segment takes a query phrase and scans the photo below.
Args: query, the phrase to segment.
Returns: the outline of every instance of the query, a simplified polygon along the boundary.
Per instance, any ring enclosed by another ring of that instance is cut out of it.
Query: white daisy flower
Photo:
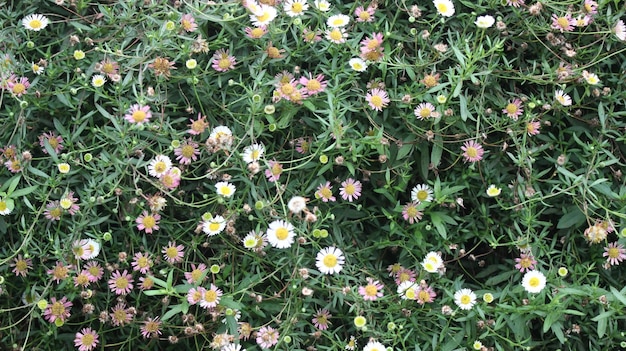
[[[242,157],[243,161],[249,164],[253,162],[259,161],[259,160],[263,155],[265,150],[263,144],[253,144],[251,145],[246,147],[243,152]]]
[[[49,22],[48,18],[42,15],[38,14],[32,14],[22,19],[22,24],[26,29],[34,31],[39,31],[43,29],[47,26]]]
[[[349,64],[352,69],[358,72],[363,72],[367,70],[367,63],[363,60],[359,58],[353,58],[349,60]]]
[[[614,31],[617,38],[622,41],[626,41],[626,26],[623,20],[619,20],[614,27]]]
[[[572,100],[571,97],[562,90],[557,90],[555,93],[555,100],[556,100],[563,106],[569,106],[572,104]]]
[[[415,282],[409,281],[403,281],[397,288],[397,293],[402,296],[401,297],[402,299],[407,300],[416,300],[417,298],[416,290],[417,286]]]
[[[349,24],[350,20],[350,17],[346,15],[341,14],[337,14],[337,15],[330,16],[327,20],[327,25],[332,28],[340,28],[344,27]]]
[[[464,310],[469,310],[473,307],[476,302],[476,297],[475,293],[471,290],[466,288],[464,288],[455,292],[454,297],[455,304],[460,308]]]
[[[203,222],[202,229],[204,233],[210,236],[216,235],[220,233],[225,229],[226,223],[225,218],[219,215],[214,216],[214,217]]]
[[[486,191],[487,195],[490,197],[496,197],[500,195],[501,193],[501,188],[496,187],[494,184],[491,184]]]
[[[414,187],[411,192],[411,199],[415,202],[420,203],[427,202],[431,202],[433,199],[433,191],[428,185],[424,184],[419,184]]]
[[[242,242],[245,248],[251,250],[258,246],[259,241],[258,236],[253,233],[248,233],[242,240]]]
[[[255,27],[260,27],[269,25],[277,16],[277,11],[274,7],[262,4],[257,7],[255,7],[255,11],[250,15],[250,19]]]
[[[308,10],[309,6],[306,0],[287,0],[284,4],[284,10],[287,15],[291,17],[297,17],[303,15],[306,10]]]
[[[421,263],[425,270],[430,273],[434,273],[438,271],[443,265],[443,261],[440,255],[436,252],[429,252],[424,259],[422,263]]]
[[[326,12],[330,10],[330,3],[326,0],[315,0],[314,3],[317,9],[323,12]]]
[[[476,19],[475,23],[478,28],[488,28],[492,26],[495,22],[494,16],[486,15],[484,16],[480,16]]]
[[[230,198],[235,193],[236,189],[235,185],[232,184],[228,182],[219,182],[215,184],[215,186],[217,194],[221,196],[226,198]]]
[[[323,249],[317,254],[316,259],[316,266],[322,274],[333,274],[337,273],[341,271],[345,262],[345,258],[342,251],[340,249],[333,247],[328,247]]]
[[[449,0],[434,0],[433,2],[436,8],[438,13],[442,16],[447,17],[451,17],[455,12],[454,4]]]
[[[269,244],[273,247],[281,249],[289,248],[293,244],[295,235],[294,228],[292,224],[286,221],[280,220],[275,220],[269,224],[267,232],[267,237]]]
[[[157,178],[161,178],[164,174],[168,172],[172,166],[171,160],[168,156],[162,155],[158,155],[152,160],[151,160],[148,166],[148,170],[150,175]]]
[[[386,351],[387,349],[385,345],[379,342],[372,340],[371,340],[364,346],[363,351]]]
[[[525,273],[522,280],[522,285],[527,292],[532,293],[538,293],[542,291],[546,285],[546,278],[544,274],[536,270],[532,270]]]
[[[97,74],[92,77],[92,82],[91,80],[92,86],[93,86],[97,88],[101,87],[105,84],[107,80],[106,79],[103,75]]]
[[[84,245],[90,252],[90,254],[85,258],[88,259],[93,259],[97,257],[100,251],[101,247],[101,246],[98,242],[93,239],[89,238],[90,239],[86,239],[86,241]]]

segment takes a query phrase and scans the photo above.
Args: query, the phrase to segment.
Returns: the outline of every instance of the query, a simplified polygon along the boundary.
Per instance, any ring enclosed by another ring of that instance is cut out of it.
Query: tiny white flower
[[[207,220],[203,221],[202,225],[202,229],[204,233],[210,236],[216,235],[220,233],[225,229],[226,223],[225,218],[219,215],[217,215]]]
[[[491,184],[486,191],[487,195],[490,197],[495,197],[499,196],[501,192],[501,188],[496,187],[494,184]]]
[[[475,293],[471,290],[466,288],[464,288],[455,292],[454,297],[455,304],[460,308],[464,310],[470,310],[474,305],[476,301],[476,297]]]
[[[306,202],[307,202],[305,198],[300,196],[294,196],[289,200],[288,205],[287,205],[290,211],[295,214],[301,213],[305,208],[306,210]]]
[[[97,74],[92,77],[92,82],[91,80],[92,86],[93,86],[97,88],[101,87],[105,84],[107,80],[106,79],[103,75]]]
[[[39,31],[43,29],[48,25],[49,21],[47,17],[39,14],[32,14],[22,19],[22,24],[26,29],[34,31]]]
[[[442,16],[446,17],[450,17],[455,14],[455,10],[453,2],[449,0],[434,0],[433,2],[436,8],[438,13]]]
[[[495,22],[495,18],[493,16],[487,15],[483,15],[485,16],[480,16],[476,19],[475,23],[478,28],[488,28],[492,26]]]
[[[221,196],[226,198],[230,198],[235,193],[236,189],[235,185],[232,184],[228,182],[219,182],[215,184],[215,186],[217,194]]]
[[[340,249],[333,247],[328,247],[323,249],[317,254],[316,259],[316,266],[322,274],[332,274],[337,273],[341,271],[345,262],[345,258],[342,251]]]
[[[522,285],[527,292],[532,293],[537,293],[541,292],[546,285],[546,278],[544,274],[536,270],[532,270],[525,273],[522,280]]]
[[[358,72],[363,72],[367,70],[367,63],[363,60],[359,58],[353,58],[349,60],[349,64],[352,69]]]
[[[341,14],[337,14],[337,15],[330,16],[327,20],[327,25],[332,28],[340,28],[344,27],[349,24],[350,20],[350,17],[346,15]]]
[[[295,235],[294,228],[292,224],[288,222],[281,220],[275,220],[269,224],[267,232],[267,237],[269,244],[273,247],[281,249],[289,248],[293,244]]]

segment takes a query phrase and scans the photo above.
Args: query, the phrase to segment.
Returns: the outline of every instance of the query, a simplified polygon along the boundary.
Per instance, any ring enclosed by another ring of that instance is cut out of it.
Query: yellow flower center
[[[462,295],[460,299],[461,304],[466,305],[471,303],[471,297],[468,295]]]
[[[381,96],[377,95],[373,95],[370,99],[371,104],[378,108],[382,107],[383,105],[383,100]]]
[[[126,289],[128,285],[129,284],[127,279],[124,277],[120,277],[116,279],[115,283],[115,287],[119,289]]]
[[[351,195],[355,194],[356,189],[354,184],[347,184],[344,188],[344,192],[349,195]]]
[[[62,209],[58,207],[53,209],[50,212],[50,216],[54,218],[56,218],[60,217],[62,213]]]
[[[331,268],[336,266],[337,264],[337,257],[333,254],[328,254],[324,257],[323,262],[324,266]]]
[[[224,196],[228,196],[232,195],[232,191],[230,187],[226,186],[222,186],[221,188],[220,186],[220,194]]]
[[[361,11],[363,12],[360,12],[359,17],[361,20],[366,21],[370,19],[371,17],[369,13],[370,12],[365,11]]]
[[[426,75],[423,80],[424,84],[428,87],[433,87],[437,85],[437,79],[432,75]]]
[[[275,231],[277,239],[281,240],[285,240],[288,237],[289,233],[288,229],[284,227],[280,227],[282,228],[279,228]]]
[[[167,257],[172,259],[178,257],[178,249],[175,247],[168,247],[165,253]]]
[[[618,248],[616,247],[610,247],[607,252],[609,258],[611,259],[615,259],[619,257],[620,256],[620,252]]]
[[[89,345],[93,345],[94,340],[94,336],[90,333],[85,333],[87,334],[84,334],[81,341],[81,345],[87,346]]]
[[[310,80],[309,80],[306,85],[306,88],[311,91],[316,91],[321,89],[321,84],[318,80],[314,79]]]
[[[62,303],[57,301],[58,302],[53,303],[51,307],[51,314],[55,316],[60,316],[65,312],[65,308]]]
[[[230,68],[231,64],[231,61],[227,58],[229,57],[222,57],[219,61],[218,63],[218,67],[222,69],[226,69]]]
[[[508,114],[515,114],[518,110],[518,109],[517,105],[513,103],[509,103],[505,108]]]
[[[204,300],[208,302],[215,302],[217,299],[217,294],[213,289],[206,291],[204,295]]]
[[[264,12],[263,14],[256,16],[258,22],[263,23],[269,20],[270,16],[269,12]]]
[[[15,267],[18,272],[22,272],[27,270],[27,262],[24,260],[19,260],[15,263]],[[616,255],[615,257],[617,257]]]
[[[24,84],[20,83],[15,83],[12,89],[12,92],[17,95],[22,94],[26,91],[26,88]]]
[[[429,301],[430,299],[430,294],[425,290],[420,290],[418,294],[418,299],[422,301]]]
[[[375,285],[370,284],[365,287],[365,294],[368,296],[376,296],[378,291],[378,290]]]
[[[419,113],[420,117],[425,118],[429,118],[432,112],[430,108],[425,107],[421,109],[420,109]]]
[[[88,284],[89,280],[88,276],[85,274],[80,274],[76,277],[76,281],[78,285],[80,285],[84,286]]]
[[[415,289],[411,288],[408,289],[404,292],[406,293],[404,293],[407,298],[412,300],[415,299]]]
[[[321,197],[322,196],[324,198],[331,198],[332,196],[332,191],[327,187],[325,187],[320,190]]]
[[[144,121],[147,115],[143,110],[138,110],[133,112],[132,117],[133,120],[138,123]]]
[[[0,201],[0,211],[5,211],[7,209],[7,205],[5,201]]]
[[[33,19],[29,22],[29,26],[33,29],[38,29],[42,28],[43,24],[39,19]]]
[[[144,217],[142,222],[145,227],[149,229],[154,227],[156,223],[156,222],[155,218],[151,215]]]
[[[115,69],[113,63],[109,62],[105,62],[102,67],[102,72],[106,74],[110,74],[114,73]]]
[[[535,288],[533,287],[538,287],[540,284],[540,279],[536,277],[532,277],[529,281],[529,286]]]
[[[466,151],[466,153],[470,158],[474,158],[478,156],[478,150],[474,147],[468,147]]]
[[[438,5],[437,3],[437,8],[439,12],[440,13],[444,13],[448,12],[448,7],[447,5],[443,3],[439,3]]]
[[[181,148],[181,153],[183,157],[188,158],[192,158],[194,155],[195,154],[195,150],[193,146],[191,145],[183,145]]]
[[[219,230],[220,226],[220,223],[216,222],[210,222],[209,225],[209,229],[211,232],[215,232]]]
[[[262,37],[264,33],[263,29],[261,28],[256,27],[250,31],[250,36],[253,38],[257,39]]]
[[[372,50],[378,47],[380,44],[378,40],[374,38],[373,38],[368,42],[367,47],[368,49]]]
[[[425,201],[428,197],[428,192],[425,190],[419,190],[416,195],[417,199],[420,201]],[[411,208],[415,209],[415,211],[417,210],[413,207]]]
[[[343,37],[342,32],[338,29],[334,29],[329,33],[329,37],[334,41],[339,41],[343,39]]]
[[[303,5],[300,3],[296,3],[298,2],[294,3],[293,2],[292,9],[291,7],[292,12],[297,13],[301,13],[303,10]]]
[[[288,83],[289,84],[285,84],[280,87],[280,90],[283,94],[288,96],[294,93],[295,89],[293,85]]]
[[[138,267],[143,268],[148,267],[149,265],[149,261],[147,257],[141,256],[137,261],[137,263]]]
[[[281,168],[280,164],[276,163],[271,168],[271,172],[273,176],[277,176],[281,174],[282,172],[282,166]]]
[[[167,165],[162,161],[158,161],[154,166],[154,170],[157,174],[162,173],[166,171]]]
[[[557,20],[558,25],[562,28],[564,29],[568,27],[569,25],[569,20],[567,18],[563,17],[559,17]]]
[[[191,273],[191,279],[194,281],[198,281],[202,275],[203,272],[202,271],[198,269],[194,269]]]

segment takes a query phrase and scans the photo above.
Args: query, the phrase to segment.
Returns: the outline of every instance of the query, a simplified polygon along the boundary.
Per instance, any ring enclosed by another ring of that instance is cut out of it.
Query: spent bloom
[[[293,196],[289,201],[287,205],[290,212],[295,213],[293,214],[298,214],[305,210],[306,209],[307,199],[301,196]]]
[[[47,17],[40,14],[31,14],[22,19],[22,24],[26,29],[34,31],[39,31],[45,28],[49,23],[49,21]]]
[[[626,259],[626,250],[623,245],[616,242],[612,242],[607,245],[604,249],[603,257],[607,257],[607,263],[611,265],[619,265],[622,261]]]
[[[461,148],[463,152],[464,150],[463,156],[466,162],[476,162],[482,160],[484,152],[484,150],[481,145],[472,140],[465,142]]]
[[[541,292],[546,285],[546,278],[543,273],[535,270],[532,270],[525,273],[522,280],[522,285],[527,292],[532,293],[537,293]]]
[[[382,111],[382,109],[386,107],[390,101],[390,100],[386,91],[378,88],[370,90],[366,95],[366,99],[371,109],[378,111]]]
[[[279,335],[278,331],[268,326],[264,326],[259,329],[256,333],[256,343],[263,349],[268,349],[275,345],[278,341]]]
[[[328,247],[321,250],[318,253],[316,257],[316,266],[322,274],[333,274],[337,273],[341,271],[345,262],[345,258],[342,251],[340,249],[333,247]]]
[[[460,308],[464,310],[469,310],[473,307],[476,302],[476,297],[475,293],[471,290],[466,288],[464,288],[455,292],[454,297],[455,304]]]

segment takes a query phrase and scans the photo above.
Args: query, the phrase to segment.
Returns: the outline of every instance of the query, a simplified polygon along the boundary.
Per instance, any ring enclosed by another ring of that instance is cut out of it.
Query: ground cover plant
[[[618,0],[515,0],[355,1],[296,0],[230,1],[43,1],[4,1],[0,7],[0,158],[0,350],[367,350],[601,350],[626,348],[626,296],[624,262],[626,258],[625,111],[626,7]]]

